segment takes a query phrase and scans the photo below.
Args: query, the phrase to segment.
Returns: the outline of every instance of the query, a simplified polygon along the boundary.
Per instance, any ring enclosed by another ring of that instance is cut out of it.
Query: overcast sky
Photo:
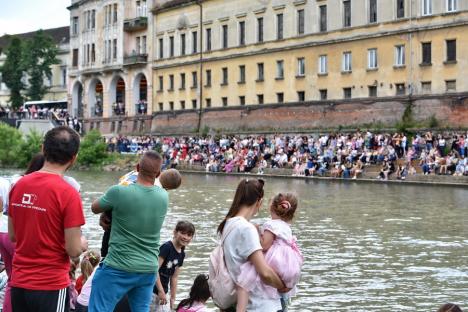
[[[7,34],[15,34],[39,30],[64,26],[69,26],[69,11],[65,8],[71,4],[71,0],[0,0],[0,36]]]

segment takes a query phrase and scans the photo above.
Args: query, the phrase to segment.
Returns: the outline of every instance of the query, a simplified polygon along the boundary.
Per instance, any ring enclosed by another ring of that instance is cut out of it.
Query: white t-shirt
[[[83,306],[86,306],[86,308],[89,304],[89,300],[92,288],[92,280],[96,271],[96,268],[95,268],[91,275],[88,278],[85,283],[82,287],[81,291],[77,298],[77,302]]]
[[[250,255],[257,250],[262,250],[259,237],[258,232],[254,225],[242,217],[234,217],[227,220],[223,231],[230,231],[231,226],[235,226],[225,239],[223,248],[226,262],[226,266],[234,282],[237,283],[240,272],[241,265],[247,262]],[[255,292],[249,296],[249,304],[247,308],[247,312],[269,312],[281,310],[281,305],[279,300],[263,298],[261,293]]]

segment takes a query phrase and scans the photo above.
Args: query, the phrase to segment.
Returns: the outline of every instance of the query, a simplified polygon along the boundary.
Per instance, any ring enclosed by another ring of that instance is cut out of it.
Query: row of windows
[[[403,83],[394,83],[395,91],[395,95],[403,95],[407,94],[407,86]],[[447,92],[456,92],[456,80],[445,80],[445,88]],[[432,85],[432,81],[421,82],[421,93],[426,94],[431,93]],[[343,95],[343,99],[351,99],[352,97],[354,87],[346,87],[342,89]],[[378,85],[373,85],[368,87],[368,97],[378,97]],[[320,89],[318,92],[318,96],[320,100],[328,100],[328,89]],[[297,102],[302,102],[306,100],[306,95],[305,91],[297,91]],[[227,107],[233,101],[227,97],[221,97],[220,102],[223,107]],[[276,92],[276,103],[284,103],[284,92]],[[242,106],[246,105],[246,96],[239,96],[236,104]],[[264,104],[264,94],[257,94],[257,102],[252,104]],[[212,107],[212,98],[205,98],[205,107],[209,108]],[[186,105],[186,101],[179,101],[180,109],[184,110],[190,108]],[[191,102],[191,109],[197,109],[197,100],[193,99]],[[168,104],[169,105],[168,110],[175,110],[174,101],[169,101]],[[165,110],[164,103],[159,101],[158,106],[160,111]],[[389,86],[393,88],[393,84]]]
[[[432,42],[425,42],[421,44],[422,56],[421,65],[428,65],[432,64]],[[394,66],[398,67],[405,66],[406,62],[406,58],[405,45],[397,45],[395,48],[395,55]],[[456,40],[446,40],[446,63],[456,62]],[[374,70],[378,69],[378,52],[377,48],[368,49],[367,62],[367,69]],[[352,52],[343,52],[342,59],[342,65],[341,70],[344,72],[352,72]],[[320,55],[318,59],[318,75],[328,74],[328,55]],[[303,77],[306,73],[305,58],[300,56],[297,61],[296,77]],[[284,79],[284,60],[276,60],[276,80]],[[239,78],[237,83],[242,84],[246,82],[246,69],[245,65],[239,65]],[[257,82],[264,80],[264,63],[257,63]],[[228,78],[228,67],[221,68],[221,85],[226,85],[229,83]],[[205,73],[205,87],[210,87],[212,83],[212,73],[209,68]],[[198,88],[198,79],[197,72],[191,72],[192,78],[192,88]],[[180,89],[186,89],[186,73],[180,74]],[[172,73],[169,77],[169,91],[174,90],[174,76]],[[163,91],[164,87],[164,77],[159,75],[159,91]]]
[[[197,31],[192,31],[191,35],[185,32],[179,34],[179,55],[182,56],[190,53],[187,49],[187,44],[188,36],[191,36],[191,53],[198,53],[198,35]],[[164,38],[159,38],[159,58],[163,58],[166,56],[171,57],[175,57],[175,38],[173,34],[168,37],[169,43],[168,51],[165,54],[164,42]],[[343,27],[352,27],[352,0],[342,0],[343,23]],[[327,4],[318,5],[319,32],[325,32],[328,30],[327,11]],[[217,48],[224,49],[229,48],[229,38],[232,33],[229,28],[229,24],[222,24],[220,28],[220,46]],[[276,31],[276,35],[275,39],[279,40],[284,38],[284,13],[279,13],[275,15],[274,27]],[[237,23],[237,46],[242,46],[246,44],[246,20],[239,20]],[[296,10],[296,34],[301,35],[305,33],[305,12],[303,8]],[[378,22],[377,9],[377,0],[368,0],[368,23],[374,23]],[[256,17],[256,42],[260,43],[264,41],[264,17]],[[205,37],[204,50],[209,51],[213,50],[212,37],[214,29],[210,27],[205,29]],[[396,10],[396,18],[405,18],[405,0],[395,0]],[[432,14],[432,0],[421,0],[422,15],[426,16]],[[458,10],[458,0],[446,0],[446,12],[453,12]]]

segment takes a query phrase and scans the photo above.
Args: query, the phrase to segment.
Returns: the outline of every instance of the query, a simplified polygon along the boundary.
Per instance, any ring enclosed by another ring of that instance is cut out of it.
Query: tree
[[[9,45],[6,52],[6,59],[3,66],[0,69],[2,75],[2,79],[10,91],[10,98],[9,102],[14,110],[23,105],[24,99],[22,95],[22,92],[25,88],[24,84],[22,80],[24,68],[23,57],[23,44],[21,40],[17,37],[12,37]]]
[[[41,100],[49,88],[50,87],[44,86],[44,78],[50,79],[52,76],[51,65],[58,64],[61,62],[57,59],[58,49],[52,38],[46,34],[45,34],[43,30],[39,30],[32,39],[26,42],[24,52],[25,56],[24,58],[26,71],[28,75],[28,81],[29,85],[27,91],[28,100]]]

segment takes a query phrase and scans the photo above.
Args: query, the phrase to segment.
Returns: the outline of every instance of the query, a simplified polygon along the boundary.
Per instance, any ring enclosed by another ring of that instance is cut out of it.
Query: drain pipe
[[[198,96],[199,101],[198,120],[197,129],[197,133],[200,133],[201,129],[201,124],[203,108],[203,8],[202,4],[203,0],[197,0],[197,4],[199,7],[199,30],[200,34],[199,47],[199,78],[200,76],[198,89],[199,91],[199,98]]]

